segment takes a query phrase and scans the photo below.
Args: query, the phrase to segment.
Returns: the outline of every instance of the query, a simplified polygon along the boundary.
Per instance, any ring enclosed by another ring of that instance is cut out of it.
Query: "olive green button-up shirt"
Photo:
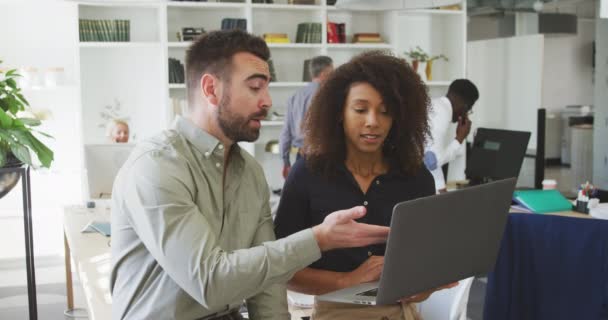
[[[173,129],[138,144],[118,174],[113,188],[111,249],[112,253],[111,287],[113,298],[112,319],[199,319],[220,314],[237,307],[246,299],[251,319],[289,319],[284,283],[298,270],[320,258],[320,250],[310,229],[304,230],[289,237],[275,241],[269,203],[269,190],[262,169],[253,157],[235,145],[231,148],[228,166],[224,169],[224,150],[219,141],[184,118],[178,118]]]

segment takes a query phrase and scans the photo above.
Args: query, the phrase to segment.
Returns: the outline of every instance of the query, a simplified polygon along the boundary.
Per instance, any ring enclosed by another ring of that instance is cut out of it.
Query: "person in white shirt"
[[[431,132],[431,139],[426,149],[427,153],[425,159],[434,159],[434,161],[425,161],[425,163],[435,179],[435,187],[438,192],[442,192],[446,190],[445,178],[442,170],[442,166],[465,153],[465,149],[462,145],[471,130],[471,122],[468,116],[472,111],[472,107],[479,97],[478,91],[475,85],[470,81],[466,79],[457,79],[451,83],[446,96],[436,98],[431,101],[432,107],[429,115],[429,119]],[[454,133],[451,123],[458,123]]]

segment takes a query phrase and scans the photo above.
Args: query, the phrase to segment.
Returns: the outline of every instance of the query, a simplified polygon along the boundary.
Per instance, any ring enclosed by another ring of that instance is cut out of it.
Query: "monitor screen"
[[[85,160],[89,193],[90,199],[95,199],[110,198],[114,180],[119,170],[126,160],[133,149],[134,145],[130,144],[96,144],[94,145],[85,145]]]
[[[469,179],[479,181],[488,181],[514,177],[518,176],[523,162],[530,136],[530,132],[483,128],[478,128],[474,140],[467,162],[466,174]]]

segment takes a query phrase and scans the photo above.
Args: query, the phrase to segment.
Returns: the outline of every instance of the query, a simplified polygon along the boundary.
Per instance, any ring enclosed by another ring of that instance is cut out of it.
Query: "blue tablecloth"
[[[578,319],[590,320],[597,319],[608,319],[608,221],[533,214],[511,214],[502,240],[501,247],[494,271],[489,274],[484,311],[484,319],[489,320],[507,319],[511,320]]]

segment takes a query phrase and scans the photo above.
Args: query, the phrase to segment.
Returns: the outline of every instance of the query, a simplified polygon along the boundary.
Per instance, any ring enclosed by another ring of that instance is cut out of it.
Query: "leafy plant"
[[[418,46],[417,45],[415,49],[411,49],[408,51],[404,52],[405,56],[409,57],[411,60],[415,60],[421,62],[426,62],[441,59],[448,61],[448,58],[444,55],[442,54],[434,56],[431,56],[427,53],[420,47]]]
[[[7,163],[11,154],[22,162],[33,166],[32,152],[43,167],[49,168],[54,157],[53,151],[34,136],[33,132],[48,137],[52,136],[34,129],[41,124],[40,120],[34,117],[20,117],[21,114],[29,110],[29,103],[22,94],[20,89],[17,84],[16,79],[21,76],[14,70],[9,70],[5,73],[0,69],[0,167],[4,167]]]
[[[421,48],[417,45],[415,49],[411,49],[408,51],[404,52],[405,55],[411,59],[416,61],[423,62],[427,61],[428,58],[429,60],[429,55]]]
[[[439,55],[433,56],[427,59],[429,60],[426,61],[432,61],[440,59],[443,59],[445,61],[449,61],[449,60],[445,55],[441,54]]]

